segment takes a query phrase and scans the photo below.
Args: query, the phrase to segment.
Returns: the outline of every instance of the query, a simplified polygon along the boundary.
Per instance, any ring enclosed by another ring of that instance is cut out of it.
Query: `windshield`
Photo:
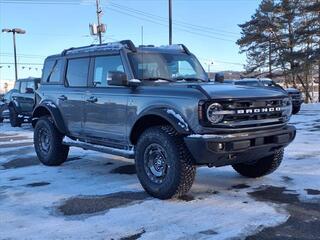
[[[129,53],[128,56],[134,72],[135,78],[142,80],[157,81],[179,82],[180,81],[208,81],[207,75],[198,61],[194,56],[181,53],[166,53],[152,52],[144,53],[140,52],[138,53]]]
[[[262,83],[265,87],[277,87],[277,83],[276,85],[273,81],[269,80],[263,80]]]
[[[250,80],[251,81],[237,81],[236,80],[235,85],[242,85],[256,87],[261,87],[261,86],[258,81],[254,81]]]

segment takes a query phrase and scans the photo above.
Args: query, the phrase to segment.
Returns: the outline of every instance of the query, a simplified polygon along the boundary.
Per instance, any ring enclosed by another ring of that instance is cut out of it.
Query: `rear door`
[[[84,119],[84,97],[88,84],[89,71],[90,61],[90,57],[84,57],[82,58],[73,58],[67,59],[66,67],[64,76],[64,80],[65,88],[58,95],[59,108],[62,114],[65,125],[70,133],[74,136],[81,136],[82,134]]]
[[[126,144],[126,136],[127,101],[129,92],[129,90],[126,86],[109,86],[107,80],[109,70],[110,71],[120,71],[125,72],[123,63],[119,54],[115,55],[99,56],[92,59],[93,73],[91,80],[91,86],[88,90],[85,97],[85,113],[84,132],[87,137],[94,139],[97,143],[120,148]]]

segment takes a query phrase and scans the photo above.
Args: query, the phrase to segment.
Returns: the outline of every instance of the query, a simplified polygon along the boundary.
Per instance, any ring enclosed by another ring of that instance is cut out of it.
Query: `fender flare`
[[[139,115],[133,125],[131,129],[129,137],[132,143],[132,140],[137,133],[138,130],[138,135],[140,135],[141,125],[142,119],[149,117],[158,117],[164,120],[174,127],[173,128],[180,134],[187,135],[188,135],[192,133],[192,131],[186,120],[184,119],[182,114],[181,114],[177,111],[169,107],[164,107],[160,108],[147,110]],[[146,123],[145,126],[151,126],[154,124]],[[141,127],[144,128],[146,127]]]
[[[56,105],[53,101],[44,101],[34,108],[32,115],[32,124],[34,127],[38,119],[42,116],[46,115],[46,113],[49,113],[55,125],[59,131],[59,132],[64,134],[67,133],[67,130],[64,123],[61,113]]]

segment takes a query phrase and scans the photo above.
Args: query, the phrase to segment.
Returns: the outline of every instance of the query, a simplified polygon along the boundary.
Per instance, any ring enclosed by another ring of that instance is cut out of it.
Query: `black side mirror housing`
[[[109,71],[108,73],[107,82],[108,80],[108,85],[124,86],[128,85],[128,81],[127,76],[124,72],[118,71]]]

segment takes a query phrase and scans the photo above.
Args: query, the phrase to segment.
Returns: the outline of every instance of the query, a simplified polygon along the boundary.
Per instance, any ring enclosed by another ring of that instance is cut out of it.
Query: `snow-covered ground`
[[[32,128],[26,125],[21,128],[11,128],[8,123],[0,124],[0,239],[153,239],[243,239],[269,227],[279,226],[287,221],[291,214],[283,203],[288,203],[286,198],[269,201],[267,196],[264,201],[258,193],[271,187],[284,190],[281,196],[297,196],[300,202],[320,203],[320,104],[304,105],[300,114],[293,116],[290,122],[298,128],[297,138],[286,150],[285,158],[282,165],[275,173],[260,179],[246,179],[234,172],[231,167],[215,168],[198,168],[196,180],[189,194],[185,198],[163,201],[152,198],[144,193],[135,174],[132,161],[110,155],[77,149],[72,149],[67,162],[59,167],[45,167],[38,162],[33,149],[32,140]]]

